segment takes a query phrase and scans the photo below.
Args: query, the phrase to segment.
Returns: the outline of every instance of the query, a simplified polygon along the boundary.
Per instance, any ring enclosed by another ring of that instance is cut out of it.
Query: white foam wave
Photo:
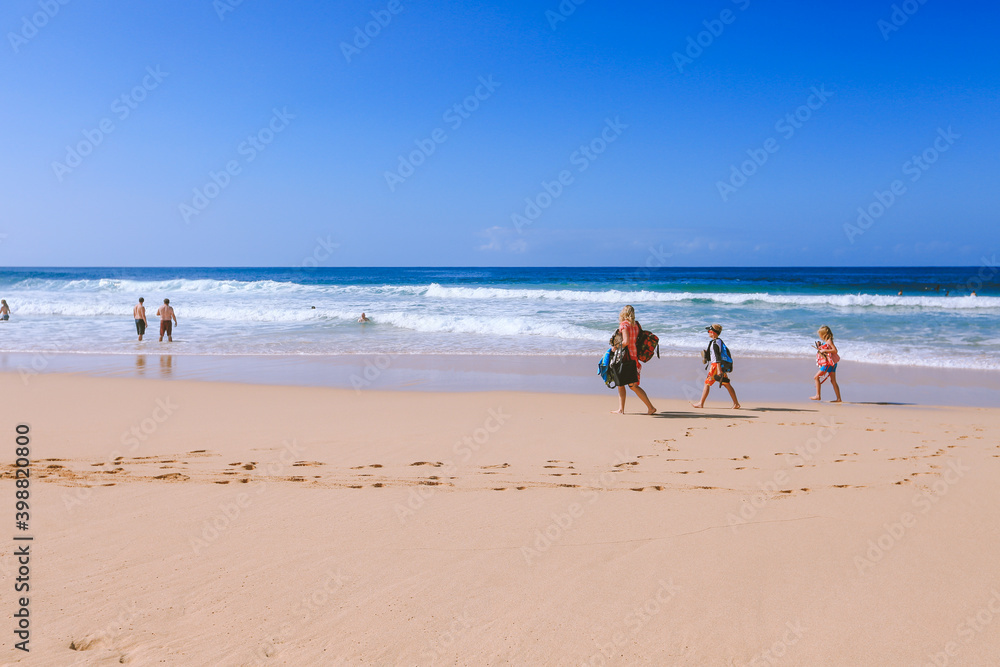
[[[897,307],[951,309],[1000,309],[1000,297],[970,297],[893,296],[866,294],[823,295],[753,293],[715,293],[635,291],[610,290],[598,291],[576,290],[516,289],[484,287],[446,287],[433,283],[427,287],[425,295],[429,298],[486,300],[501,299],[545,299],[550,300],[621,304],[628,303],[676,303],[704,301],[732,305],[759,303],[794,306],[875,307]]]
[[[7,289],[8,293],[27,292],[76,292],[96,294],[154,294],[189,293],[231,295],[276,295],[329,296],[346,295],[368,298],[383,296],[409,296],[440,300],[539,300],[612,304],[637,303],[716,303],[728,305],[750,305],[758,303],[781,306],[859,308],[909,308],[949,310],[979,310],[1000,309],[1000,297],[945,296],[905,296],[866,294],[820,294],[708,292],[672,292],[645,290],[593,290],[443,286],[437,283],[426,285],[317,285],[269,280],[251,281],[200,279],[184,279],[152,281],[113,278],[74,280],[54,280],[33,278],[20,281]]]
[[[474,334],[493,336],[542,336],[560,339],[588,341],[606,340],[608,335],[580,326],[554,321],[544,321],[539,318],[500,316],[451,316],[427,315],[409,312],[396,311],[379,313],[374,319],[375,324],[389,324],[396,327],[423,333],[451,333]]]

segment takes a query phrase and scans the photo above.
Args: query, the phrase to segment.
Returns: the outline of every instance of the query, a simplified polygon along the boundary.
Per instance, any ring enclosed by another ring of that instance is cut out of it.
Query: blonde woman
[[[627,348],[636,370],[636,381],[628,385],[646,406],[648,415],[656,414],[657,410],[651,403],[646,393],[639,385],[639,375],[641,367],[638,357],[636,345],[640,329],[635,320],[634,308],[630,305],[626,305],[619,313],[619,329],[622,338],[621,347]],[[624,414],[626,398],[626,387],[618,385],[618,390],[620,402],[619,410],[612,411],[613,414]]]
[[[816,358],[819,370],[814,377],[816,393],[810,400],[821,401],[821,385],[829,377],[836,396],[835,404],[842,401],[839,385],[836,378],[836,371],[840,358],[838,350],[834,342],[834,338],[830,327],[824,325],[816,332],[821,340],[815,343],[817,354]]]

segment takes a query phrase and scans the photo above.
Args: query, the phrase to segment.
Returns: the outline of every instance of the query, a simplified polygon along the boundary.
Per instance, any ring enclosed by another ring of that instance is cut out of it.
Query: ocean
[[[174,355],[342,355],[349,354],[558,355],[601,355],[617,325],[617,315],[623,304],[632,304],[643,327],[659,335],[662,356],[688,356],[706,344],[705,325],[718,321],[734,357],[811,357],[818,326],[831,326],[844,361],[919,367],[1000,370],[1000,282],[993,267],[942,268],[112,268],[76,268],[0,269],[0,296],[11,306],[11,320],[0,324],[0,352],[29,353],[136,354],[168,351],[156,342],[156,308],[167,296],[180,320],[168,352]],[[143,343],[137,342],[131,312],[139,296],[145,297],[151,329]],[[363,310],[374,322],[364,325],[355,322]]]

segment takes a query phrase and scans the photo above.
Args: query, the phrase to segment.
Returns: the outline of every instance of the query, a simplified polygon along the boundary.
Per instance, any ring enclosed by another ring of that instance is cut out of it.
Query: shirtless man
[[[367,317],[365,313],[363,312],[362,311],[360,318],[356,321],[359,323],[367,323],[371,321],[371,319]]]
[[[142,341],[145,330],[148,325],[144,304],[144,299],[140,297],[137,305],[133,308],[133,313],[139,341]]]
[[[172,342],[172,327],[177,324],[177,319],[174,310],[169,304],[169,299],[165,298],[162,305],[157,311],[157,315],[161,318],[159,334],[159,340],[161,343],[165,332],[168,338],[168,342]]]

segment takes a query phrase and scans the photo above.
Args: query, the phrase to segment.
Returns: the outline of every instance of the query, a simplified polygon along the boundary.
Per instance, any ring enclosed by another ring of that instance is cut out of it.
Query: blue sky
[[[974,265],[1000,245],[1000,190],[993,181],[1000,170],[1000,47],[994,33],[1000,8],[980,2],[892,2],[766,3],[750,0],[695,3],[511,2],[498,7],[462,2],[278,2],[224,0],[116,6],[67,0],[11,0],[0,9],[1,44],[0,266],[293,266],[314,261],[322,266],[562,266]]]

